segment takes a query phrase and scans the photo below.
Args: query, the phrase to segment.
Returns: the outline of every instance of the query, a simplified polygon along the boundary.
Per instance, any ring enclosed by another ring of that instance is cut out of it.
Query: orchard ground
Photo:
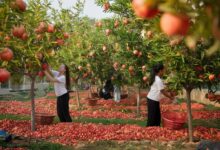
[[[2,147],[19,147],[23,148],[36,149],[36,147],[42,147],[42,149],[104,149],[119,149],[123,148],[128,149],[154,149],[194,149],[200,140],[205,139],[216,141],[220,141],[220,108],[209,105],[206,105],[194,102],[192,104],[193,115],[194,137],[197,142],[192,144],[187,144],[187,124],[184,125],[184,129],[178,130],[172,130],[161,127],[145,127],[146,123],[146,98],[146,93],[141,93],[141,114],[138,118],[136,115],[136,103],[135,94],[131,95],[127,98],[122,100],[118,103],[116,103],[112,100],[98,100],[97,105],[95,106],[89,106],[87,99],[89,91],[82,91],[80,94],[80,101],[81,105],[80,109],[78,108],[75,93],[71,93],[70,108],[70,113],[74,123],[60,123],[56,116],[53,125],[37,125],[37,130],[31,133],[30,122],[31,104],[29,100],[12,98],[9,100],[4,100],[3,96],[0,101],[0,129],[3,129],[14,135],[19,136],[19,139],[14,139],[13,144],[1,143]],[[56,101],[54,93],[48,93],[47,96],[36,98],[36,112],[41,112],[56,115]],[[161,107],[162,113],[168,111],[177,111],[186,112],[186,102],[182,99],[178,99],[178,104],[172,104],[168,99],[163,99]]]

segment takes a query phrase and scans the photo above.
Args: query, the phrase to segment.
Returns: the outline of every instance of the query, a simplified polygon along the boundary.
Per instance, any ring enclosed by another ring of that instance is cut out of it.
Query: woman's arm
[[[53,71],[51,67],[51,66],[48,65],[47,69],[44,70],[46,71],[53,77],[54,76]]]
[[[171,93],[167,91],[164,89],[162,89],[161,92],[163,95],[171,99],[172,101],[174,98]]]
[[[49,80],[49,81],[54,82],[60,82],[58,80],[51,75],[48,71],[49,70],[44,70],[44,72],[46,76]]]

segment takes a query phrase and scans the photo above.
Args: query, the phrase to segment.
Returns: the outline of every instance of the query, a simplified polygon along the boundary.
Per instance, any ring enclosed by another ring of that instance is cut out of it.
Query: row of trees
[[[135,0],[131,3],[130,1],[122,1],[118,0],[114,1],[96,0],[97,4],[103,7],[104,11],[110,11],[116,14],[115,18],[101,20],[94,22],[86,18],[79,19],[74,27],[74,38],[72,38],[72,46],[68,45],[66,50],[59,53],[59,58],[63,58],[63,61],[71,64],[74,80],[81,78],[90,82],[98,81],[99,85],[102,86],[104,81],[110,77],[113,67],[116,66],[119,68],[119,72],[123,75],[123,80],[113,79],[114,84],[127,85],[134,85],[139,89],[147,85],[147,79],[151,66],[157,62],[163,61],[167,67],[167,83],[170,90],[180,90],[185,89],[187,94],[188,117],[190,141],[192,141],[192,126],[191,99],[190,95],[192,90],[197,88],[208,87],[210,92],[214,92],[213,87],[217,86],[219,82],[219,57],[218,44],[219,40],[212,29],[217,29],[213,27],[213,21],[207,26],[207,19],[204,19],[205,16],[215,20],[217,16],[218,9],[213,4],[201,1],[180,1],[176,2],[169,0],[163,3],[156,1],[149,1]],[[213,18],[210,15],[207,11],[207,4],[214,10],[212,13]],[[139,93],[137,99],[137,105],[139,105]],[[136,110],[139,114],[139,109]]]
[[[4,0],[0,2],[1,21],[0,26],[1,35],[0,39],[1,57],[1,71],[0,69],[1,82],[7,81],[9,77],[11,71],[11,74],[21,74],[25,75],[29,77],[31,81],[31,93],[30,91],[31,98],[32,110],[31,114],[32,126],[32,130],[35,130],[35,107],[34,98],[35,82],[37,77],[42,78],[44,75],[42,69],[45,69],[47,67],[46,62],[52,62],[55,64],[57,63],[55,54],[60,50],[62,46],[67,45],[71,29],[67,30],[65,24],[61,23],[59,18],[66,17],[61,15],[68,10],[57,11],[52,8],[50,3],[46,0],[43,1],[39,0],[29,0],[27,5],[24,0],[10,0],[4,1]],[[75,7],[73,17],[75,17],[79,15],[81,11],[81,0],[76,5],[80,6]],[[39,58],[43,57],[44,62],[43,66],[39,59]],[[11,61],[8,63],[9,59]]]
[[[201,0],[195,1],[188,0],[184,1],[180,1],[166,0],[168,1],[136,0],[131,1],[129,0],[120,1],[122,0],[109,1],[103,0],[96,0],[97,4],[103,7],[105,11],[114,12],[118,18],[129,18],[130,22],[129,26],[125,27],[124,26],[119,29],[115,29],[114,35],[119,39],[123,39],[120,45],[123,49],[122,53],[116,54],[122,63],[130,63],[134,62],[135,72],[136,72],[130,81],[137,84],[143,76],[142,65],[147,65],[150,69],[151,64],[162,61],[167,65],[167,82],[171,90],[180,90],[185,89],[187,94],[188,120],[189,136],[189,140],[192,141],[192,125],[191,102],[191,91],[197,88],[208,87],[210,92],[216,92],[212,88],[217,86],[219,82],[219,40],[219,33],[220,29],[219,24],[219,13],[218,2]],[[135,57],[129,54],[126,50],[125,45],[130,45],[134,55],[140,52],[144,56]],[[141,34],[143,38],[139,38]],[[128,73],[126,77],[130,77]],[[131,40],[126,40],[131,37]]]

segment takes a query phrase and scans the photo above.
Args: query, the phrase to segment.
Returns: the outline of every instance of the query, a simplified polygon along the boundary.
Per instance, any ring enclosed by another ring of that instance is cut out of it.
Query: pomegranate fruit
[[[12,50],[8,48],[4,48],[0,53],[0,56],[1,60],[5,61],[9,61],[13,59],[13,54]]]
[[[3,83],[7,81],[8,81],[9,77],[10,79],[10,74],[6,69],[2,68],[0,68],[0,82]]]

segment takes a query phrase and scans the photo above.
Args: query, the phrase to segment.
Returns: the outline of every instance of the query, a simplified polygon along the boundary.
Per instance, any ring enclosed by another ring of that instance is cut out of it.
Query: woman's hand
[[[58,80],[54,78],[48,70],[44,70],[44,72],[48,80],[52,82],[58,82]]]
[[[170,100],[174,100],[175,98],[175,97],[171,92],[164,89],[160,91],[162,92],[161,93],[165,96],[169,98]]]

